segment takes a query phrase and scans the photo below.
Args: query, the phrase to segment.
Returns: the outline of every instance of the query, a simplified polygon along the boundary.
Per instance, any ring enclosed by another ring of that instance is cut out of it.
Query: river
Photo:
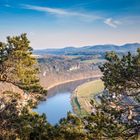
[[[48,91],[48,94],[45,101],[40,102],[36,109],[34,109],[34,111],[39,113],[40,114],[45,113],[47,117],[48,122],[54,125],[59,122],[60,119],[67,116],[67,112],[69,112],[69,111],[74,113],[73,110],[71,103],[71,95],[73,90],[78,86],[86,82],[91,81],[97,78],[89,78],[91,79],[87,79],[76,81],[70,82],[65,84],[59,85],[53,88]]]

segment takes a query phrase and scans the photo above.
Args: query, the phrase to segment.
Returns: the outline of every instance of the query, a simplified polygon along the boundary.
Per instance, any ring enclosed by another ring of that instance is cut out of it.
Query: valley
[[[51,55],[47,55],[37,59],[38,60],[40,69],[40,82],[43,87],[47,89],[51,89],[50,88],[60,84],[69,82],[77,80],[85,79],[93,77],[99,77],[102,75],[98,67],[100,65],[105,62],[104,61],[104,60],[99,58],[97,62],[97,56],[74,56],[76,57],[70,56],[61,56]]]
[[[101,77],[102,73],[100,72],[99,67],[100,66],[106,62],[105,58],[106,52],[116,51],[115,52],[121,57],[129,51],[131,51],[134,55],[140,46],[140,44],[138,43],[130,43],[120,46],[111,44],[90,46],[86,46],[78,48],[74,47],[69,47],[57,49],[52,49],[34,50],[34,54],[38,60],[40,72],[39,76],[41,85],[46,89],[49,89],[60,84],[66,83],[72,81],[89,78],[92,77]]]

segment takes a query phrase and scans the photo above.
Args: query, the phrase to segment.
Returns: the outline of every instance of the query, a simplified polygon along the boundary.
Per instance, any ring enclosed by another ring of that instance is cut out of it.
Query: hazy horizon
[[[128,44],[138,44],[136,43],[140,44],[140,42],[126,42],[128,43],[118,44],[98,44],[92,45],[78,46],[70,46],[60,47],[56,47],[48,48],[50,47],[44,48],[46,47],[41,48],[41,47],[33,49],[36,50],[49,49],[60,49],[67,48],[71,47],[78,48],[89,46],[103,45],[111,45],[122,46]]]

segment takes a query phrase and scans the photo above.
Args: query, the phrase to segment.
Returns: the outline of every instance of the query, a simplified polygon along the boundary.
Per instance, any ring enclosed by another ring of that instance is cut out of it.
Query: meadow
[[[74,92],[74,95],[72,95],[72,103],[75,113],[81,116],[84,116],[92,111],[92,105],[90,103],[92,98],[92,101],[93,99],[96,104],[95,97],[95,96],[103,91],[104,87],[104,83],[99,79],[97,80],[96,80],[89,82],[83,84],[77,87]]]

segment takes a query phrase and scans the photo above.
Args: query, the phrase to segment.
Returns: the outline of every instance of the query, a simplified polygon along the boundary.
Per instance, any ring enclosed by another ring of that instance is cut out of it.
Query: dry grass
[[[81,112],[83,114],[85,114],[85,112],[89,112],[87,113],[91,112],[92,107],[90,103],[91,99],[93,99],[93,97],[97,94],[102,92],[104,88],[104,85],[102,81],[100,80],[97,80],[93,81],[83,84],[78,87],[77,88],[75,91],[75,98],[77,98],[77,101],[80,106]],[[75,103],[74,107],[76,105]]]

